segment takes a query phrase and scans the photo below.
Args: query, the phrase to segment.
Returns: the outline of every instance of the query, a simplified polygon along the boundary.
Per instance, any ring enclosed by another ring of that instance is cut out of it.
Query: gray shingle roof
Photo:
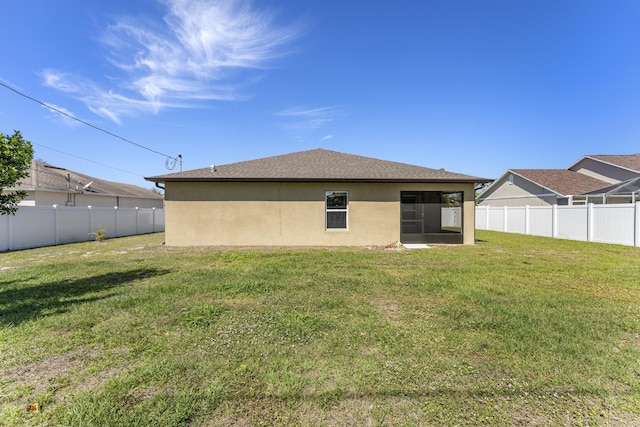
[[[573,171],[562,169],[511,169],[512,172],[564,196],[575,195],[594,190],[610,185],[609,183],[597,179],[590,176]]]
[[[162,199],[163,196],[147,189],[134,185],[108,181],[55,166],[50,165],[39,161],[32,161],[29,176],[21,180],[21,184],[16,189],[30,190],[71,191],[83,192],[90,194],[99,194],[141,198],[158,199]]]
[[[304,151],[229,164],[181,172],[144,178],[150,181],[157,182],[182,181],[330,181],[403,182],[455,182],[478,183],[490,182],[490,179],[483,178],[407,164],[322,149]]]
[[[586,156],[594,159],[620,166],[639,172],[640,172],[640,154],[633,154],[629,155],[592,155]]]

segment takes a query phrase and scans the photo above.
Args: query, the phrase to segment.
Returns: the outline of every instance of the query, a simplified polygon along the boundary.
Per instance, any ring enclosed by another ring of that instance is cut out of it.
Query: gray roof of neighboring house
[[[583,195],[600,195],[604,194],[609,195],[628,195],[640,192],[640,177],[638,177],[619,183],[611,185],[591,191],[580,194]]]
[[[619,166],[639,172],[640,172],[640,154],[632,154],[628,155],[589,155],[584,157],[590,158],[604,162]]]
[[[297,181],[301,182],[318,181],[348,182],[352,181],[375,182],[448,182],[483,183],[493,181],[489,179],[429,168],[322,149],[311,150],[216,166],[145,178],[150,181],[157,182],[186,181]]]
[[[73,192],[80,193],[142,198],[157,199],[162,199],[163,196],[152,191],[135,185],[113,182],[104,180],[38,161],[33,160],[31,163],[29,176],[21,180],[21,184],[14,189],[28,190]]]
[[[584,174],[564,169],[511,169],[510,171],[542,186],[560,195],[567,196],[580,194],[610,185],[608,183]]]

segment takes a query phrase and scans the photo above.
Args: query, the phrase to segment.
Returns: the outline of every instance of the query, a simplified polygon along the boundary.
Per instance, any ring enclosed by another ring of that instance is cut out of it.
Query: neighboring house
[[[607,186],[609,183],[574,171],[559,169],[509,169],[478,196],[478,205],[485,206],[524,206],[565,205],[572,204],[572,197],[579,194]]]
[[[640,154],[635,154],[631,155],[597,155],[585,156],[567,169],[602,180],[610,184],[616,184],[636,178],[640,176]]]
[[[331,246],[387,245],[395,242],[412,243],[427,243],[434,242],[474,244],[475,210],[474,195],[475,185],[491,181],[483,178],[321,149],[295,153],[146,178],[165,185],[165,238],[167,245],[178,246],[232,245]]]
[[[640,198],[638,191],[632,189],[634,180],[640,177],[640,154],[632,155],[599,155],[585,156],[567,169],[509,169],[478,196],[478,206],[523,206],[566,205],[592,203],[628,203]]]
[[[24,206],[71,206],[116,207],[163,208],[163,195],[138,186],[107,181],[86,175],[38,161],[32,161],[28,178],[21,179],[21,184],[7,191],[14,189],[27,191],[28,196],[19,205]]]

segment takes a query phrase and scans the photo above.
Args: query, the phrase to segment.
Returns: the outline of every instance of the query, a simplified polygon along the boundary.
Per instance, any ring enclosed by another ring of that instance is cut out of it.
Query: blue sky
[[[163,155],[182,155],[185,170],[316,148],[323,148],[496,179],[507,168],[565,168],[586,154],[632,154],[640,151],[640,2],[636,0],[475,0],[323,1],[276,0],[247,1],[167,0],[26,0],[1,3],[0,82],[60,110],[156,152],[149,151],[74,121],[0,86],[0,132],[11,133],[16,129],[35,145],[35,157],[56,165],[105,179],[153,187],[141,177],[168,173]]]

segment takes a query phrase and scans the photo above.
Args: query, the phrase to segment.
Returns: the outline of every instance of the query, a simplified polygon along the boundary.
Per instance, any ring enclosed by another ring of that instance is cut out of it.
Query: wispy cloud
[[[100,40],[108,52],[107,61],[121,73],[109,81],[110,89],[105,88],[106,84],[52,70],[41,72],[45,85],[72,94],[86,103],[93,112],[120,123],[121,117],[150,112],[155,113],[167,107],[186,107],[203,100],[242,100],[238,90],[243,84],[233,81],[234,71],[266,69],[271,61],[288,53],[287,47],[301,34],[299,26],[278,27],[273,14],[255,9],[249,0],[161,0],[167,11],[161,22],[142,21],[133,17],[123,17],[108,27]]]
[[[53,108],[50,108],[43,105],[42,108],[44,108],[51,113],[50,117],[58,121],[66,126],[73,127],[78,126],[81,124],[77,121],[68,116],[75,117],[73,113],[67,109],[63,107],[54,104],[48,103],[47,105]]]
[[[287,126],[288,129],[311,130],[318,129],[329,123],[344,117],[345,114],[342,108],[333,106],[327,107],[312,108],[298,107],[289,108],[276,113],[277,116],[289,119]]]

